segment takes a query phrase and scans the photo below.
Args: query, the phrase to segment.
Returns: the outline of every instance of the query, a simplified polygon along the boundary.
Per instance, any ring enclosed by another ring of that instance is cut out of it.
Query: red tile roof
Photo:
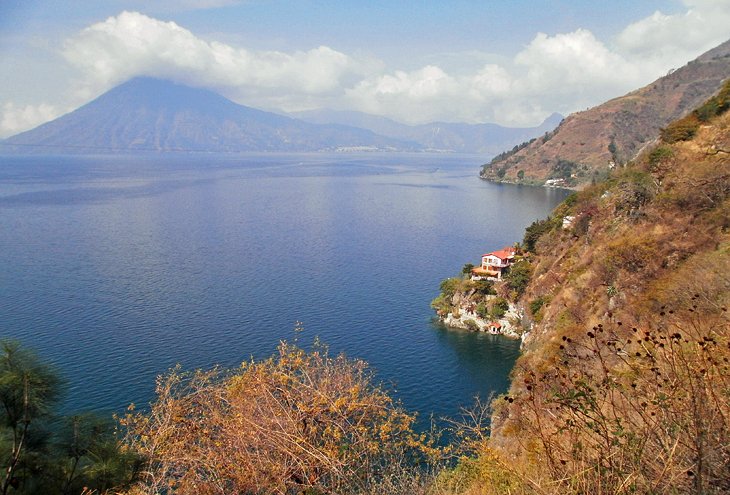
[[[503,260],[513,257],[515,254],[515,248],[511,247],[505,247],[500,250],[489,253],[483,255],[483,257],[490,256],[494,256],[499,258]]]

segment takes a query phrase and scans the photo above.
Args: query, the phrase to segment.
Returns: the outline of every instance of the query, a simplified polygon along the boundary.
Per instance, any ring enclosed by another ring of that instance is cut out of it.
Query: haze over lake
[[[519,343],[502,337],[446,330],[433,323],[430,305],[442,279],[457,274],[465,262],[478,263],[481,253],[520,241],[527,224],[546,215],[566,194],[561,190],[490,184],[476,177],[484,156],[415,154],[342,154],[271,154],[111,156],[89,157],[1,157],[0,162],[0,336],[16,338],[56,365],[68,381],[65,410],[122,411],[131,401],[143,405],[153,399],[155,377],[179,362],[186,370],[220,364],[234,367],[251,357],[260,358],[273,354],[280,339],[294,339],[295,321],[304,323],[299,342],[307,348],[317,335],[332,351],[367,360],[376,370],[378,379],[393,383],[405,406],[424,415],[453,414],[476,394],[506,391],[508,374],[518,354]]]

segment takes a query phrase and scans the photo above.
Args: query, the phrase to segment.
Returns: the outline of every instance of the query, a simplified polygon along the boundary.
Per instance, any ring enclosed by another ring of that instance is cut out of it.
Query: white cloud
[[[471,90],[470,94],[478,99],[489,100],[499,96],[507,96],[512,89],[513,79],[505,68],[494,64],[487,64],[476,73],[471,79]]]
[[[391,95],[405,96],[415,100],[426,100],[444,93],[454,87],[455,81],[442,70],[435,66],[427,66],[417,71],[411,72],[397,71],[392,75],[386,75],[380,76],[370,81],[363,81],[360,86],[366,88],[367,92],[387,97]]]
[[[62,112],[57,108],[47,104],[18,106],[12,102],[4,102],[0,115],[0,137],[8,137],[24,131],[51,120],[59,116]]]
[[[683,13],[668,15],[658,11],[648,17],[627,26],[617,37],[617,46],[623,52],[663,68],[681,66],[691,59],[725,41],[730,37],[730,0],[684,0],[688,10]]]
[[[381,113],[415,123],[430,120],[464,120],[474,122],[496,121],[513,125],[527,125],[536,123],[553,111],[569,112],[598,102],[634,88],[643,80],[641,71],[621,56],[611,51],[588,31],[580,29],[572,33],[549,36],[540,32],[510,63],[500,65],[488,64],[473,74],[453,76],[432,65],[407,73],[402,71],[368,78],[349,91],[348,96],[353,103],[365,111]]]
[[[526,68],[526,75],[520,83],[526,86],[526,91],[542,91],[547,87],[552,92],[569,92],[580,91],[587,87],[595,92],[596,86],[613,87],[626,83],[634,84],[637,78],[637,70],[621,56],[612,52],[589,31],[581,29],[571,33],[559,34],[552,37],[540,32],[527,47],[515,57],[515,63],[519,66]]]
[[[534,125],[554,111],[566,114],[592,106],[647,84],[730,38],[730,0],[685,0],[686,11],[670,15],[657,12],[628,26],[610,44],[598,39],[588,30],[578,29],[573,32],[550,35],[539,33],[510,61],[486,65],[475,73],[458,76],[446,73],[434,65],[410,72],[395,71],[389,75],[372,75],[346,92],[350,105],[362,110],[387,115],[393,118],[413,123],[437,120],[483,122],[488,121],[511,125]]]
[[[357,59],[325,46],[291,53],[275,52],[257,52],[215,41],[207,41],[172,22],[164,22],[136,12],[124,12],[87,28],[65,43],[65,57],[83,72],[86,97],[91,96],[134,76],[143,75],[167,78],[185,83],[217,89],[240,102],[261,107],[275,107],[289,111],[326,105],[340,109],[353,108],[414,123],[436,120],[479,122],[494,121],[516,125],[531,124],[555,110],[567,112],[633,88],[641,78],[639,71],[620,56],[612,52],[586,30],[552,36],[540,33],[512,62],[486,65],[469,74],[450,74],[436,65],[428,65],[417,70],[383,73],[383,64],[377,61]]]
[[[390,116],[406,122],[415,122],[438,119],[450,102],[458,103],[458,98],[454,99],[460,87],[459,81],[436,66],[427,66],[415,71],[397,71],[391,74],[373,76],[361,81],[346,92],[348,103],[358,109],[366,112]]]
[[[182,82],[228,90],[243,99],[255,95],[260,97],[288,92],[293,95],[325,94],[339,91],[345,82],[369,69],[367,62],[361,62],[326,46],[290,53],[272,51],[256,52],[214,41],[205,41],[173,22],[164,22],[139,13],[127,11],[91,26],[66,42],[63,53],[70,62],[83,71],[88,93],[93,94],[132,77],[142,75],[168,78]]]
[[[626,27],[617,37],[613,46],[598,39],[589,31],[584,29],[553,35],[538,33],[529,44],[510,61],[486,65],[475,74],[453,76],[434,66],[406,73],[397,71],[389,75],[371,76],[347,92],[351,104],[363,110],[382,114],[411,123],[440,120],[482,122],[488,121],[511,125],[535,125],[550,113],[556,111],[566,114],[592,106],[647,84],[666,73],[669,69],[681,66],[730,37],[730,0],[685,0],[687,10],[681,14],[667,15],[658,12]],[[439,90],[428,92],[419,91],[424,87]]]
[[[241,103],[262,108],[276,108],[288,111],[327,107],[342,110],[352,109],[388,116],[411,124],[432,121],[496,122],[507,125],[535,125],[555,110],[564,114],[583,109],[642,86],[730,37],[730,0],[685,0],[686,11],[672,15],[657,12],[628,26],[612,40],[599,40],[587,29],[550,35],[540,32],[510,60],[485,53],[470,53],[471,69],[447,70],[435,63],[413,70],[386,69],[382,61],[351,56],[326,46],[293,52],[257,51],[212,40],[205,40],[173,22],[166,22],[135,12],[125,12],[88,27],[64,43],[65,58],[82,72],[82,93],[86,99],[134,76],[143,75],[166,78],[191,85],[209,87]],[[187,0],[189,5],[210,6],[227,4],[228,0]],[[473,63],[484,64],[475,70]]]

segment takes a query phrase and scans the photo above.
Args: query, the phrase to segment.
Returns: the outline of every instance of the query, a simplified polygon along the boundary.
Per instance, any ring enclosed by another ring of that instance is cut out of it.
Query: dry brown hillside
[[[549,179],[562,179],[565,186],[580,187],[596,179],[603,178],[611,167],[624,164],[635,158],[638,152],[656,140],[661,128],[695,108],[708,98],[730,74],[730,40],[647,86],[588,110],[570,115],[551,133],[496,157],[491,163],[484,166],[482,177],[489,180],[532,183],[542,183]]]
[[[538,231],[531,280],[521,301],[533,321],[523,354],[516,366],[509,394],[497,402],[492,443],[526,493],[728,493],[730,489],[730,304],[730,111],[730,83],[726,83],[720,96],[700,108],[722,109],[725,113],[696,127],[694,138],[661,144],[643,153],[632,166],[617,168],[607,181],[583,190],[560,206]],[[567,228],[562,221],[566,215],[574,220]]]

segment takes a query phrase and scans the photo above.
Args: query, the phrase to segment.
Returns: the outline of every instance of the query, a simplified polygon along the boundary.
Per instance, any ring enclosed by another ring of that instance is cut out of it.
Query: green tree
[[[514,264],[510,269],[506,276],[504,277],[505,283],[510,290],[514,292],[516,298],[519,298],[524,292],[530,280],[532,268],[529,262],[523,260]]]
[[[462,268],[462,274],[465,275],[470,275],[472,270],[474,267],[475,266],[471,263],[466,263]]]
[[[525,251],[534,252],[537,242],[541,236],[550,231],[557,225],[556,220],[549,216],[546,220],[535,220],[531,225],[526,228],[522,244]]]
[[[11,487],[17,487],[21,481],[16,477],[18,467],[22,464],[23,458],[28,449],[28,442],[32,427],[49,417],[60,395],[61,387],[61,380],[53,368],[41,362],[34,353],[21,347],[17,342],[4,341],[0,343],[0,424],[3,430],[3,436],[7,438],[9,445],[2,449],[4,474],[1,492],[5,495]]]
[[[473,281],[472,285],[476,293],[483,295],[493,295],[497,293],[494,289],[494,283],[489,280],[476,280],[478,281]]]
[[[84,487],[103,493],[111,489],[125,486],[132,481],[140,461],[131,451],[122,449],[121,444],[115,433],[115,424],[112,420],[89,413],[85,413],[63,418],[62,426],[57,436],[55,458],[58,469],[56,484],[61,484],[63,495],[81,493]]]
[[[492,305],[491,314],[494,318],[498,319],[503,317],[506,313],[509,308],[509,302],[503,298],[500,297],[495,299]]]
[[[547,298],[544,296],[540,296],[530,302],[529,305],[530,312],[533,317],[535,317],[547,301]]]
[[[139,458],[126,449],[116,434],[116,422],[88,413],[63,418],[56,415],[54,409],[60,396],[62,381],[54,368],[43,362],[31,351],[12,341],[0,341],[0,462],[3,470],[2,493],[41,493],[45,495],[61,495],[82,493],[86,489],[88,493],[114,493],[133,482]]]
[[[462,284],[462,279],[453,277],[444,280],[441,282],[440,287],[441,292],[445,298],[450,298],[460,289]]]
[[[484,319],[489,318],[489,311],[485,303],[484,302],[480,302],[476,307],[476,311],[475,311],[477,315]]]

